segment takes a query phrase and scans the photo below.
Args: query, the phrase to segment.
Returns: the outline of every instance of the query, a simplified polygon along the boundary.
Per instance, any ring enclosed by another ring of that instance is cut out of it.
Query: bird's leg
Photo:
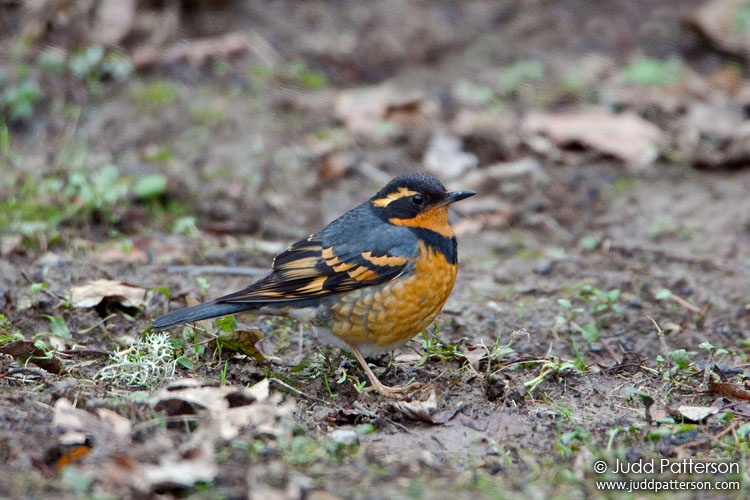
[[[362,354],[356,345],[352,344],[348,344],[357,359],[363,368],[366,375],[371,383],[371,387],[365,389],[366,391],[375,390],[385,397],[394,398],[398,398],[402,393],[417,389],[421,385],[418,383],[413,383],[406,386],[387,386],[380,382],[370,367]]]

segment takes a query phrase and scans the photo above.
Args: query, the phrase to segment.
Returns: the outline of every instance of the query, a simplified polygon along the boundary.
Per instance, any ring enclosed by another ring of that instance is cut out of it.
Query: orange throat
[[[395,218],[390,218],[389,223],[400,226],[406,226],[427,229],[439,234],[447,238],[452,238],[454,234],[448,222],[448,206],[441,206],[423,212],[412,218],[407,219]]]

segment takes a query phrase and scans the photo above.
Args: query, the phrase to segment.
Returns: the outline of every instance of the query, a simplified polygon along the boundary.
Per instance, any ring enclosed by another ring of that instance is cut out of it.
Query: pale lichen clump
[[[148,334],[142,338],[137,340],[128,348],[122,351],[118,351],[110,356],[111,364],[103,368],[96,374],[96,378],[104,380],[110,380],[117,384],[128,386],[143,386],[149,388],[154,388],[174,376],[176,362],[174,354],[174,348],[168,333],[158,332]]]

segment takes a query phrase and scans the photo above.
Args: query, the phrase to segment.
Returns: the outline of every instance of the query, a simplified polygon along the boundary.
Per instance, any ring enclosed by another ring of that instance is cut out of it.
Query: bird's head
[[[390,223],[396,225],[428,229],[447,237],[452,237],[453,233],[448,223],[448,206],[453,203],[477,194],[472,191],[448,191],[438,179],[431,175],[423,173],[413,173],[394,178],[383,188],[370,199],[370,203],[379,216]]]

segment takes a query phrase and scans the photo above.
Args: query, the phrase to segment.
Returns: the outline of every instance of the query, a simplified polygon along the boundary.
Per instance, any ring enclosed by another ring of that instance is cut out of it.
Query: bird
[[[434,176],[420,171],[395,177],[367,201],[338,217],[321,230],[293,244],[275,258],[271,270],[267,275],[243,289],[204,303],[166,313],[152,321],[153,330],[164,330],[176,325],[243,312],[283,316],[309,323],[324,333],[333,334],[333,343],[343,344],[350,349],[362,367],[371,385],[367,390],[373,390],[388,398],[396,398],[419,385],[387,386],[379,380],[367,363],[366,358],[391,351],[404,345],[430,325],[442,309],[454,286],[458,270],[457,240],[448,220],[448,207],[477,193],[467,190],[450,191]]]

